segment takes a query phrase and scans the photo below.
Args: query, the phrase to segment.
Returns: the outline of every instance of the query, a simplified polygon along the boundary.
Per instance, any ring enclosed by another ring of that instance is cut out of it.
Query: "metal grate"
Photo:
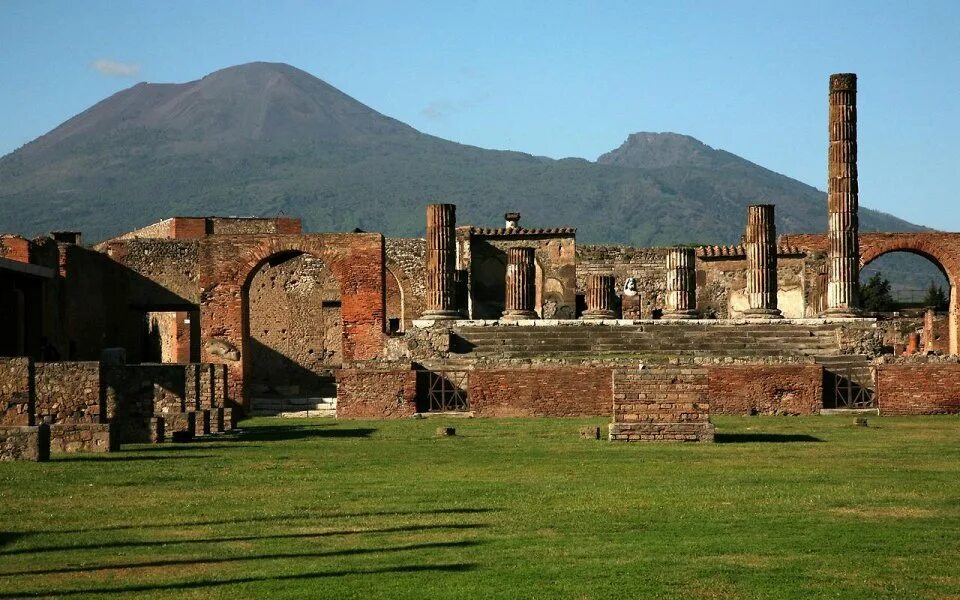
[[[857,378],[856,369],[862,372],[863,366],[858,369],[840,367],[824,371],[827,389],[824,390],[827,398],[832,398],[833,405],[827,408],[874,408],[875,392],[873,382],[873,369],[870,369],[869,381],[863,381],[863,377]]]
[[[467,390],[467,371],[427,371],[427,410],[431,412],[460,412],[469,410],[469,402]]]

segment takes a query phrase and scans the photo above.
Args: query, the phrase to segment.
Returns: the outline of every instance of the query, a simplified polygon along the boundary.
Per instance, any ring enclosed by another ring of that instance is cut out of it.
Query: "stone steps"
[[[336,417],[337,397],[254,397],[250,399],[252,409],[251,412],[253,416],[313,417]]]

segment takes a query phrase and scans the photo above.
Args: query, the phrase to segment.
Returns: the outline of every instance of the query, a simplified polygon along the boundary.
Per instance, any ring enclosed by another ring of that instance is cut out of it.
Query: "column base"
[[[538,319],[539,317],[535,311],[529,310],[507,310],[502,313],[501,320],[521,320]]]
[[[853,308],[842,307],[840,308],[834,308],[823,311],[820,315],[823,318],[857,318],[862,316],[861,310]]]
[[[743,314],[746,319],[782,319],[783,317],[782,312],[778,309],[767,309],[758,308],[745,310]]]
[[[581,319],[586,320],[616,319],[616,314],[611,310],[587,310],[581,315]]]
[[[666,320],[690,320],[699,318],[699,313],[695,310],[683,310],[681,311],[666,311],[662,314],[661,319]]]
[[[455,310],[429,310],[423,312],[419,318],[422,320],[458,320],[463,318],[460,312]]]

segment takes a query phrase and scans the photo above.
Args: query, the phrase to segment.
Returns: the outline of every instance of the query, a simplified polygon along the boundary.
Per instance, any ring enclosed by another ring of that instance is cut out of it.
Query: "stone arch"
[[[384,240],[381,234],[349,234],[251,235],[206,238],[201,241],[200,305],[203,348],[202,360],[228,365],[228,392],[233,403],[248,409],[244,387],[244,301],[244,288],[259,268],[273,257],[306,254],[316,257],[327,265],[339,284],[342,322],[342,355],[344,361],[373,359],[381,354],[385,327],[385,291]]]
[[[960,328],[960,309],[958,309],[958,284],[960,284],[960,249],[956,245],[960,238],[955,234],[919,234],[861,234],[860,239],[860,264],[861,268],[883,255],[895,252],[905,252],[922,256],[937,266],[943,274],[950,286],[949,303],[949,354],[960,354],[958,332]]]
[[[385,287],[386,301],[385,309],[388,326],[388,331],[393,332],[394,328],[391,322],[394,318],[398,320],[396,332],[401,333],[405,332],[409,323],[406,313],[406,304],[405,300],[408,293],[403,284],[395,269],[388,263],[386,270],[386,283]]]

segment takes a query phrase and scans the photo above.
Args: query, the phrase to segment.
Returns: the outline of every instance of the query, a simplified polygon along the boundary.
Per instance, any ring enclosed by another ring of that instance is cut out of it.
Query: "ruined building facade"
[[[459,225],[451,203],[425,206],[426,239],[390,239],[378,233],[304,233],[297,218],[174,217],[87,248],[73,231],[30,240],[14,235],[0,236],[0,409],[0,428],[15,437],[46,422],[55,448],[108,449],[126,441],[146,441],[181,431],[197,433],[228,429],[239,415],[293,413],[382,418],[436,411],[490,415],[612,415],[614,439],[710,439],[709,414],[815,414],[826,408],[869,407],[888,415],[960,412],[957,297],[960,274],[960,233],[859,233],[857,222],[855,77],[831,77],[827,233],[775,236],[773,205],[749,207],[742,244],[693,248],[647,248],[577,244],[574,227],[524,228],[517,213],[507,214],[504,228]],[[857,278],[861,266],[894,250],[918,253],[939,265],[951,284],[949,314],[928,314],[919,345],[928,352],[907,357],[874,319],[857,317]]]

